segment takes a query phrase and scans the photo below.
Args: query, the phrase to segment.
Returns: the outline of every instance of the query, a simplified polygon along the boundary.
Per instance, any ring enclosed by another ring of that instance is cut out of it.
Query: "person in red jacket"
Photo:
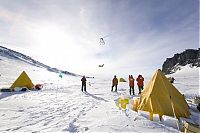
[[[82,86],[81,90],[83,93],[83,88],[86,93],[86,81],[87,81],[85,76],[83,76],[81,80],[82,82]]]
[[[133,95],[135,95],[134,92],[134,79],[132,75],[129,75],[129,80],[130,92],[129,90],[131,96],[131,91]]]
[[[141,94],[142,89],[143,91],[144,81],[144,77],[143,79],[142,75],[138,75],[137,79],[136,79],[139,91],[139,94]]]

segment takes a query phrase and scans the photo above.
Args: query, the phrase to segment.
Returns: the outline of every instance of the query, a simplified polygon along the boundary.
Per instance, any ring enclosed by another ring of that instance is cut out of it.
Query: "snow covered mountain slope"
[[[38,67],[47,69],[49,71],[58,73],[61,72],[65,74],[76,76],[77,76],[76,74],[66,71],[60,70],[56,68],[53,68],[40,62],[35,60],[30,57],[23,54],[7,48],[2,46],[0,46],[0,57],[6,57],[9,59],[12,59],[17,61],[21,61],[31,65],[36,66]],[[1,61],[1,58],[0,59]]]

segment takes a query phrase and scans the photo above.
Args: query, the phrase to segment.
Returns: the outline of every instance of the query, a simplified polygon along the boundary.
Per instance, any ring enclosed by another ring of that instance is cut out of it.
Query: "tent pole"
[[[178,119],[175,114],[175,112],[174,105],[172,101],[171,97],[170,95],[170,99],[173,112],[174,116],[174,118]],[[177,123],[177,127],[180,132],[178,121]]]
[[[151,112],[149,112],[149,117],[150,121],[153,121],[153,113]]]

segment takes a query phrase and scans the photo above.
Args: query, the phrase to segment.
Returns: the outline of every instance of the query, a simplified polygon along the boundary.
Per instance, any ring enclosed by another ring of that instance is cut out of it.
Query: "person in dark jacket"
[[[83,88],[86,93],[86,81],[87,81],[85,76],[83,76],[81,80],[82,82],[82,86],[81,90],[83,93]]]
[[[170,83],[174,83],[175,79],[174,77],[170,77]]]

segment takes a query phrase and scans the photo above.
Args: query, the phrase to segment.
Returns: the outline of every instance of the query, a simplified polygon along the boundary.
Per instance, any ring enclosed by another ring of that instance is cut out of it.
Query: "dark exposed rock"
[[[162,66],[162,71],[166,74],[170,74],[176,72],[176,70],[180,69],[180,66],[184,66],[188,64],[190,64],[191,67],[195,66],[198,67],[200,66],[200,49],[197,50],[193,49],[188,49],[184,51],[184,52],[176,54],[171,58],[167,58],[163,65]]]

